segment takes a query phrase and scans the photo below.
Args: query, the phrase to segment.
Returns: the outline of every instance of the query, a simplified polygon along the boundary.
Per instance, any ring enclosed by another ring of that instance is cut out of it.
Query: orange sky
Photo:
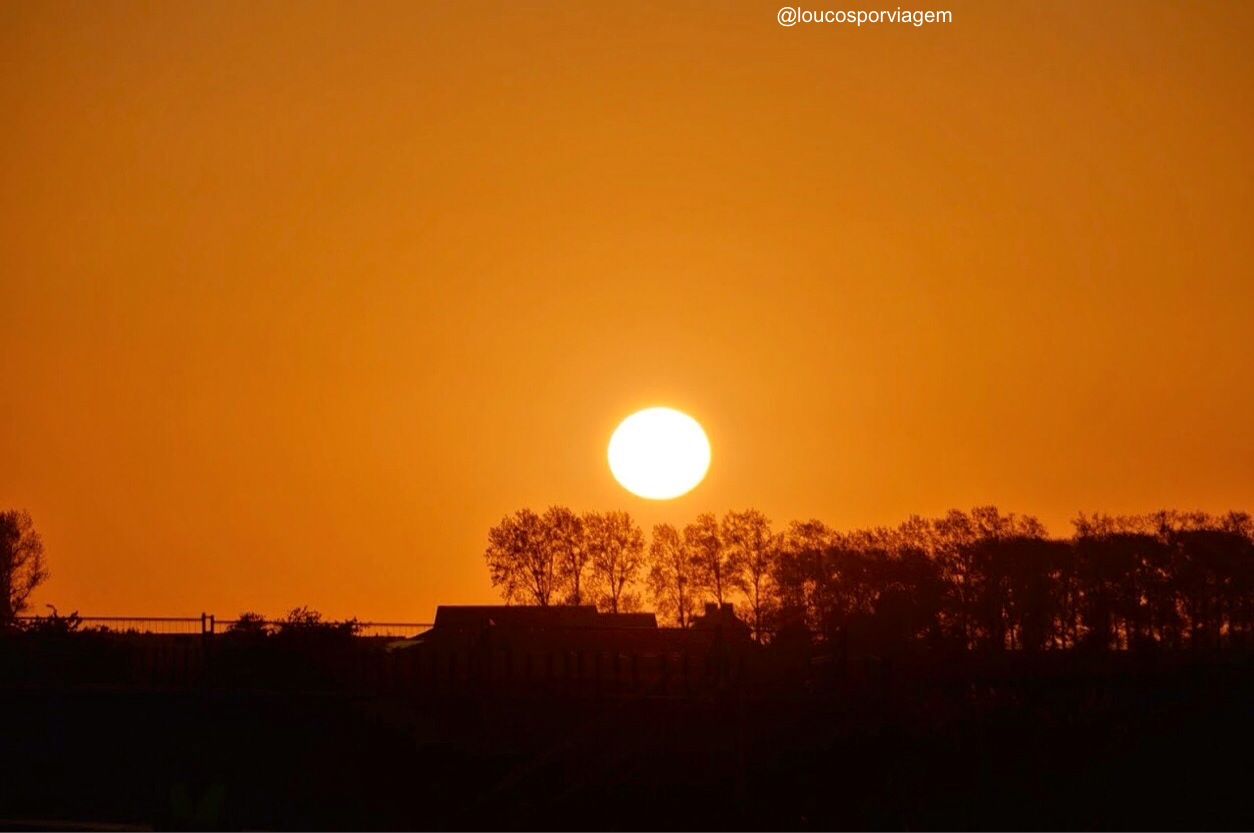
[[[754,505],[779,522],[815,515],[839,526],[869,525],[981,503],[1037,514],[1058,534],[1077,510],[1254,509],[1254,274],[1254,4],[1243,2],[928,2],[955,15],[949,26],[778,26],[767,2],[75,3],[9,0],[0,9],[0,503],[31,510],[56,574],[37,599],[88,614],[276,613],[302,603],[338,616],[429,621],[436,603],[492,600],[482,556],[488,526],[520,505],[627,509],[646,524]],[[693,493],[662,506],[631,497],[612,481],[603,456],[611,429],[628,412],[651,403],[683,408],[705,424],[714,450],[709,479]]]

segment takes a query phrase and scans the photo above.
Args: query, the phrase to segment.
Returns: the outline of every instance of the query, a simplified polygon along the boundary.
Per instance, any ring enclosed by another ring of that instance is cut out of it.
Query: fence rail
[[[75,621],[79,630],[101,630],[114,633],[177,635],[212,635],[227,633],[239,620],[219,619],[210,613],[196,617],[108,616],[16,616],[17,621],[29,626],[50,625]],[[354,632],[356,636],[409,638],[425,632],[433,626],[429,623],[357,621]],[[249,625],[275,631],[286,623],[282,620],[256,620]],[[334,625],[340,622],[329,620],[322,624]]]

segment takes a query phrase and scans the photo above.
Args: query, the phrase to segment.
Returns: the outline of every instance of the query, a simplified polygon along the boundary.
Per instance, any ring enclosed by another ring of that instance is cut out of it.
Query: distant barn
[[[421,687],[454,690],[474,686],[521,693],[545,691],[573,694],[685,694],[722,687],[743,668],[744,655],[751,646],[748,627],[734,616],[730,606],[708,605],[705,617],[697,617],[691,629],[659,628],[654,613],[604,613],[591,606],[439,606],[432,629],[414,639],[394,644]]]
[[[566,606],[501,606],[440,605],[437,609],[433,631],[462,631],[470,629],[498,626],[513,629],[564,628],[658,629],[655,613],[601,613],[592,605]]]

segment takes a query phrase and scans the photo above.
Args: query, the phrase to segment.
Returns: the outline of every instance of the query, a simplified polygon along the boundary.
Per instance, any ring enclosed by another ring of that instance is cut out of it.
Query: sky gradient
[[[488,526],[521,506],[627,510],[646,525],[753,505],[777,522],[816,517],[846,528],[985,503],[1037,515],[1058,535],[1078,510],[1254,509],[1254,273],[1254,3],[934,2],[955,17],[947,26],[780,25],[766,2],[581,3],[5,2],[0,19],[0,507],[28,508],[44,538],[53,577],[34,601],[90,614],[277,613],[303,603],[334,616],[429,621],[437,603],[494,600],[482,556]],[[631,496],[611,479],[604,453],[612,429],[629,412],[655,403],[682,409],[703,423],[714,450],[708,480],[683,498],[659,505]]]

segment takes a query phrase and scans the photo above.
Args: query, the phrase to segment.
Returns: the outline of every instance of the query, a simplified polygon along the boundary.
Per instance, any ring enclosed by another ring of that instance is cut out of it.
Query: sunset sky
[[[55,575],[34,601],[85,614],[277,613],[303,603],[334,616],[429,622],[437,603],[494,600],[482,556],[489,525],[521,506],[628,510],[645,525],[753,505],[777,522],[814,516],[846,528],[985,503],[1037,515],[1058,535],[1078,510],[1254,509],[1254,2],[931,1],[917,7],[952,10],[949,25],[779,25],[768,2],[7,2],[0,14],[0,507],[31,511]],[[645,405],[672,405],[701,421],[713,447],[708,479],[684,498],[657,504],[629,495],[609,475],[605,445],[620,419]],[[858,0],[802,8],[876,8]]]

